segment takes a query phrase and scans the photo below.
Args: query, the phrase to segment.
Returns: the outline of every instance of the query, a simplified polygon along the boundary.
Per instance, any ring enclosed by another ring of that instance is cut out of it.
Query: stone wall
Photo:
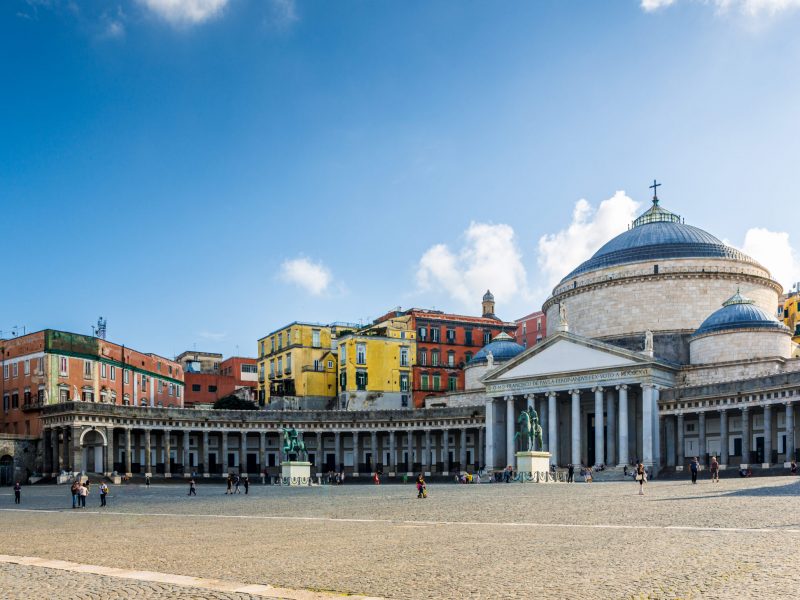
[[[570,332],[593,338],[607,338],[620,337],[649,329],[655,332],[691,333],[741,287],[742,294],[754,300],[756,304],[771,314],[775,313],[780,286],[767,277],[767,272],[747,264],[733,261],[686,259],[680,260],[654,261],[605,269],[576,278],[572,285],[558,287],[544,305],[547,321],[548,336],[556,332],[560,302],[565,305]],[[655,275],[656,264],[659,268]]]
[[[689,344],[691,334],[687,332],[662,332],[653,334],[654,357],[682,365],[690,364]],[[633,351],[643,352],[645,332],[643,331],[628,336],[605,338],[601,338],[602,341]]]
[[[454,392],[426,398],[425,403],[425,408],[436,407],[466,407],[485,406],[486,400],[486,396],[483,388],[476,390],[468,390],[460,392]]]
[[[37,465],[42,465],[39,440],[33,439],[23,436],[0,434],[0,459],[6,456],[10,456],[13,460],[14,471],[13,474],[13,480],[27,483],[29,476],[36,472]]]
[[[727,331],[706,334],[693,339],[690,343],[690,352],[691,364],[703,364],[718,363],[751,359],[774,357],[790,358],[792,350],[791,337],[788,331],[767,330],[761,329],[742,329],[734,331]]]
[[[695,386],[729,381],[733,384],[744,380],[785,373],[792,373],[800,371],[800,359],[792,359],[769,358],[765,359],[750,359],[710,365],[698,365],[682,368],[678,379],[681,386]]]

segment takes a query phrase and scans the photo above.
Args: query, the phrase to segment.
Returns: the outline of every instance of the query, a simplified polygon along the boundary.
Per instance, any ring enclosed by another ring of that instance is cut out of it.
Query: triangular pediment
[[[626,368],[653,362],[653,358],[643,354],[627,350],[588,338],[566,333],[559,333],[524,352],[501,367],[489,373],[482,381],[487,384],[513,379],[539,377],[554,374],[567,374],[577,372],[589,372],[607,369]]]

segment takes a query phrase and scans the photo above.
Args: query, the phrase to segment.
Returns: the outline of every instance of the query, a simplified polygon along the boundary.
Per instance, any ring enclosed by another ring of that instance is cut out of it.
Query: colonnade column
[[[262,479],[262,483],[266,483],[266,476],[268,461],[267,462],[266,441],[266,431],[259,431],[259,442],[258,461],[260,473]]]
[[[768,404],[764,406],[763,416],[764,438],[764,450],[763,465],[770,465],[772,462],[772,450],[773,446],[772,441],[773,432],[772,423],[772,406]]]
[[[71,446],[73,470],[75,472],[83,472],[83,456],[80,439],[81,428],[73,426],[71,431],[72,447]]]
[[[442,429],[443,451],[443,474],[447,475],[450,469],[449,454],[449,429]]]
[[[323,473],[324,457],[323,440],[321,431],[316,431],[315,465],[317,473]]]
[[[787,463],[795,459],[795,424],[793,404],[792,402],[786,402],[786,419],[785,419],[786,435],[785,450],[786,454],[785,459]]]
[[[62,446],[61,450],[62,458],[62,469],[68,472],[74,470],[71,465],[70,460],[70,451],[69,453],[70,445],[70,429],[67,427],[62,427]]]
[[[742,410],[741,420],[742,440],[742,463],[749,464],[750,462],[751,429],[750,424],[750,412],[748,407],[743,407]]]
[[[646,383],[641,385],[642,391],[642,445],[643,449],[642,454],[642,461],[645,466],[653,466],[653,419],[652,415],[653,401],[653,385]]]
[[[371,435],[371,449],[372,471],[377,473],[378,469],[379,458],[378,453],[377,432],[372,430]]]
[[[677,459],[676,466],[682,468],[685,464],[685,458],[684,454],[685,450],[685,441],[684,436],[685,432],[684,419],[684,415],[680,412],[677,416],[677,445],[676,443]]]
[[[705,464],[707,452],[706,435],[706,412],[700,412],[698,416],[699,420],[698,430],[699,440],[699,458],[701,464]]]
[[[60,471],[59,441],[60,432],[58,428],[51,429],[52,456],[51,471],[51,475],[57,475]]]
[[[132,455],[131,444],[131,436],[132,432],[130,427],[125,429],[125,442],[126,446],[125,459],[125,473],[129,478],[132,474],[132,468],[131,466],[132,460],[131,453]]]
[[[359,473],[359,433],[360,432],[356,431],[351,432],[352,437],[353,455],[353,474],[356,475]]]
[[[485,427],[478,427],[478,444],[476,450],[477,457],[476,460],[479,469],[486,467],[485,456]]]
[[[239,472],[240,476],[246,475],[247,469],[247,433],[243,430],[240,435],[239,454]]]
[[[547,393],[548,401],[548,439],[547,441],[548,449],[551,454],[551,464],[558,465],[558,446],[557,431],[558,427],[557,404],[557,393],[552,391]]]
[[[581,464],[581,447],[580,424],[580,390],[570,390],[571,398],[571,464],[578,466]]]
[[[549,414],[547,396],[545,395],[539,402],[539,418],[542,431],[542,450],[546,452],[549,448],[549,427],[548,412]]]
[[[485,417],[486,435],[485,442],[486,464],[490,469],[495,467],[494,436],[494,398],[487,398],[485,408]]]
[[[620,385],[616,386],[619,396],[618,400],[619,404],[618,429],[618,466],[628,465],[630,461],[629,456],[628,423],[628,397],[627,395],[628,385]]]
[[[389,436],[389,459],[387,463],[387,472],[396,473],[396,466],[397,462],[396,457],[396,436],[395,431],[390,431]]]
[[[202,457],[203,463],[203,477],[206,478],[210,477],[210,468],[209,461],[210,463],[209,450],[209,434],[207,430],[204,430],[202,434],[203,453]],[[264,435],[262,432],[262,436]]]
[[[423,472],[430,474],[431,470],[431,433],[430,429],[425,429],[425,455],[423,458],[422,464]]]
[[[114,470],[114,430],[113,426],[109,426],[106,431],[107,442],[106,449],[106,457],[105,455],[106,464],[105,475],[110,476]]]
[[[515,400],[514,396],[505,396],[506,404],[506,463],[514,468],[516,467],[515,456],[514,434],[515,424]]]
[[[334,470],[337,472],[342,472],[343,470],[342,462],[341,457],[341,433],[337,430],[334,434],[334,462],[335,460]]]
[[[728,414],[727,410],[723,409],[720,412],[720,465],[727,465],[729,458],[729,431]]]
[[[148,428],[144,430],[145,460],[145,475],[148,477],[152,477],[151,456],[151,429]]]
[[[167,429],[162,432],[163,440],[163,450],[164,458],[163,462],[164,466],[164,478],[171,478],[171,431]]]
[[[658,404],[660,396],[660,386],[653,386],[652,403],[653,440],[653,449],[654,463],[658,469],[661,465],[661,424]]]
[[[598,466],[605,464],[605,456],[604,439],[605,435],[604,426],[604,390],[600,386],[593,388],[595,399],[594,437],[595,443],[595,465]]]
[[[460,442],[459,455],[460,471],[467,471],[467,429],[463,427],[460,431]]]
[[[410,429],[407,432],[407,445],[406,443],[407,451],[407,458],[406,462],[407,472],[411,474],[413,467],[413,433]]]
[[[52,449],[50,437],[51,435],[51,428],[43,428],[42,433],[43,459],[43,468],[42,470],[45,475],[52,472]]]
[[[607,429],[606,444],[607,464],[612,465],[616,465],[616,434],[617,425],[616,412],[615,391],[609,388],[606,395],[607,413]]]

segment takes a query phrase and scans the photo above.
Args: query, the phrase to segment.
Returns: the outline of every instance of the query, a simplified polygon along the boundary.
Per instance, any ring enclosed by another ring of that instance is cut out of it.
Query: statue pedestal
[[[516,453],[517,463],[517,472],[528,476],[521,479],[524,481],[543,482],[549,480],[550,470],[550,463],[551,453],[542,451],[522,451]]]
[[[306,461],[283,461],[281,464],[281,485],[298,486],[307,486],[312,484],[311,473],[311,463]]]

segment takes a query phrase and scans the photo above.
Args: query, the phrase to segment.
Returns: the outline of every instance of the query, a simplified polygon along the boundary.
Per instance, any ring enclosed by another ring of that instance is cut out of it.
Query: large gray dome
[[[758,263],[740,251],[727,245],[711,234],[701,229],[684,223],[680,217],[660,207],[656,200],[651,208],[635,220],[631,228],[608,242],[603,246],[588,260],[584,262],[563,279],[561,283],[583,273],[618,265],[650,260],[689,258],[725,258],[754,264]]]

